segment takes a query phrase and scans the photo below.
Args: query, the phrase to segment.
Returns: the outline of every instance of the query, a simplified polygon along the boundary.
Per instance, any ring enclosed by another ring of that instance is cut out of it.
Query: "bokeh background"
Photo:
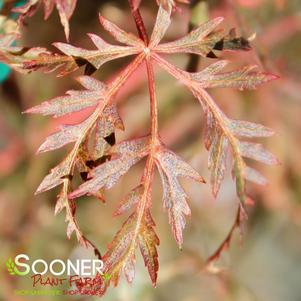
[[[257,64],[263,69],[281,76],[279,80],[265,85],[256,91],[241,92],[230,89],[210,90],[219,105],[229,117],[261,123],[274,129],[276,135],[263,141],[267,148],[277,155],[282,163],[279,167],[257,166],[269,180],[269,185],[265,187],[248,184],[248,192],[257,203],[249,211],[249,220],[245,223],[243,239],[236,230],[231,246],[216,263],[219,273],[210,273],[204,269],[204,261],[219,244],[230,229],[236,214],[237,200],[231,174],[227,175],[218,198],[214,201],[209,185],[199,185],[186,181],[182,181],[191,199],[192,216],[185,231],[183,250],[179,250],[171,234],[166,213],[162,211],[161,188],[157,174],[155,182],[153,213],[161,243],[159,249],[160,268],[157,287],[153,289],[139,253],[134,284],[128,285],[123,278],[118,288],[109,290],[104,299],[110,301],[234,301],[301,301],[301,80],[301,2],[297,0],[216,0],[212,1],[195,1],[194,9],[184,6],[174,16],[174,20],[165,39],[177,38],[187,32],[191,19],[194,25],[216,16],[225,16],[224,28],[237,27],[239,33],[246,37],[252,36],[256,31],[257,37],[252,43],[253,51],[232,54],[228,52],[219,53],[218,57],[231,59],[233,67],[245,64]],[[5,267],[6,259],[20,253],[29,254],[32,259],[42,258],[49,261],[55,258],[65,259],[76,256],[85,256],[87,251],[78,246],[76,239],[67,240],[65,232],[66,226],[63,213],[55,217],[54,211],[57,189],[34,197],[35,189],[51,167],[55,166],[66,153],[67,149],[37,156],[35,152],[46,136],[55,131],[60,123],[73,123],[86,117],[84,113],[54,120],[45,117],[22,115],[22,111],[43,101],[62,94],[70,88],[80,88],[73,78],[81,71],[63,78],[37,73],[24,76],[12,71],[1,83],[0,92],[0,300],[87,300],[82,297],[19,297],[14,294],[14,289],[29,289],[33,286],[30,278],[9,276]],[[198,103],[185,88],[160,70],[156,72],[160,117],[160,131],[165,142],[189,162],[208,180],[209,174],[207,168],[207,153],[204,148],[202,138],[204,119]],[[90,197],[78,200],[77,215],[81,229],[103,252],[126,217],[113,218],[112,213],[121,197],[137,183],[142,170],[142,165],[137,165],[106,195],[107,201],[105,205]],[[85,33],[94,32],[110,39],[98,23],[98,11],[128,31],[136,32],[126,1],[80,0],[71,21],[71,44],[89,48],[93,47]],[[119,109],[127,130],[116,133],[119,140],[147,132],[149,125],[149,112],[146,80],[142,68],[131,79],[118,95]],[[44,46],[51,49],[53,41],[66,41],[56,12],[44,23],[41,8],[35,16],[27,20],[27,26],[23,27],[22,46]],[[126,63],[127,59],[107,64],[95,73],[95,77],[102,80],[109,78]],[[150,31],[156,14],[155,1],[142,1],[142,11],[147,27]],[[170,59],[179,67],[186,68],[189,56],[175,56]],[[197,66],[199,70],[211,61],[202,59]]]

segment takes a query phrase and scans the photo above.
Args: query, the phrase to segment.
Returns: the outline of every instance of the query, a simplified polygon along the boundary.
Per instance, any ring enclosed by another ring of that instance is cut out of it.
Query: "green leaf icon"
[[[10,257],[6,262],[7,269],[10,275],[15,275],[17,274],[15,270],[15,265],[12,259]]]

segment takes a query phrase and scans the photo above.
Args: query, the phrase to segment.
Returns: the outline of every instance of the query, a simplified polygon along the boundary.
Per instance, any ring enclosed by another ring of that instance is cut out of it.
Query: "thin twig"
[[[214,252],[209,256],[205,262],[207,267],[209,265],[220,257],[223,251],[229,247],[233,234],[236,229],[236,228],[240,227],[241,223],[241,219],[242,209],[240,204],[239,204],[235,218],[235,220],[232,226],[229,231],[228,235],[226,237]]]

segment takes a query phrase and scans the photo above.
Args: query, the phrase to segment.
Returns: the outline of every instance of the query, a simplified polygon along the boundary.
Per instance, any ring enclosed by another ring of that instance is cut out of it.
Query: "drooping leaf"
[[[144,260],[144,263],[148,270],[153,286],[156,286],[157,278],[157,274],[159,266],[158,259],[157,246],[159,245],[160,241],[157,235],[154,230],[155,224],[151,216],[149,211],[146,211],[145,216],[145,220],[142,224],[138,238],[138,242],[140,250]]]
[[[162,58],[156,55],[155,59],[161,66],[176,78],[185,84],[192,92],[202,105],[205,111],[206,121],[205,144],[210,153],[209,160],[209,166],[211,170],[211,179],[213,194],[217,196],[226,168],[226,158],[227,148],[231,151],[233,162],[232,174],[235,178],[237,194],[243,204],[248,198],[246,194],[245,180],[252,179],[253,182],[262,183],[266,183],[259,173],[252,172],[246,165],[243,157],[251,158],[269,164],[277,164],[277,160],[272,154],[268,152],[259,144],[253,144],[239,141],[239,137],[266,137],[272,135],[272,131],[260,125],[246,122],[229,120],[216,104],[206,91],[201,83],[201,79],[206,77],[214,83],[215,73],[220,71],[226,65],[225,61],[220,62],[213,65],[198,73],[191,74],[180,69],[172,65]],[[253,81],[254,77],[261,76],[261,74],[252,74],[249,80],[247,74],[238,72],[237,75],[228,77],[227,86],[232,86],[240,88],[252,88],[258,84],[275,79],[275,76],[267,76],[258,81]],[[237,76],[243,78],[243,81],[237,80]],[[235,74],[235,71],[230,74]]]
[[[188,197],[179,182],[177,177],[183,177],[192,179],[199,182],[204,182],[203,178],[188,164],[183,161],[174,153],[162,147],[161,149],[156,152],[156,164],[160,174],[163,187],[163,204],[166,211],[167,209],[170,224],[175,238],[179,246],[181,247],[183,242],[183,235],[182,233],[186,223],[186,219],[185,216],[190,216],[190,209],[186,201]]]
[[[111,276],[109,281],[111,281],[115,287],[118,283],[122,271],[130,284],[133,281],[135,274],[136,248],[139,246],[145,265],[148,269],[148,271],[154,286],[156,285],[158,266],[158,255],[156,247],[159,245],[159,240],[154,230],[155,225],[150,213],[149,209],[145,209],[140,217],[136,211],[130,215],[109,245],[107,251],[102,258],[104,262],[105,272]]]

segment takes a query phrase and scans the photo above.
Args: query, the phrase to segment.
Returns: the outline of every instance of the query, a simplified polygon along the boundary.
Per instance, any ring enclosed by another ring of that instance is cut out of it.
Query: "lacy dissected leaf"
[[[263,126],[249,122],[233,120],[228,119],[225,115],[219,108],[214,101],[204,89],[208,85],[204,84],[205,78],[209,81],[214,82],[215,77],[226,65],[226,61],[221,61],[210,66],[204,70],[198,73],[189,73],[181,70],[172,65],[160,57],[156,55],[155,58],[160,65],[176,78],[184,83],[192,92],[202,105],[205,112],[206,120],[205,145],[209,152],[209,160],[208,164],[211,171],[211,181],[213,193],[216,196],[218,192],[226,170],[227,153],[230,149],[233,160],[233,167],[232,172],[236,180],[236,188],[238,197],[243,203],[247,198],[245,188],[245,180],[250,180],[256,183],[263,184],[267,181],[256,171],[247,166],[243,157],[251,158],[269,164],[277,164],[278,162],[274,156],[265,150],[260,145],[241,142],[238,138],[243,137],[251,138],[272,136],[273,132],[269,129]],[[252,75],[234,71],[226,74],[231,74],[223,84],[217,84],[220,86],[236,87],[241,89],[246,88],[253,88],[258,85],[276,78],[275,76],[254,71],[252,71]]]
[[[247,180],[263,185],[268,181],[258,172],[246,164],[243,157],[253,159],[269,165],[274,165],[279,163],[275,156],[263,148],[261,144],[240,141],[238,137],[246,137],[250,138],[257,137],[266,137],[272,135],[272,131],[262,125],[241,121],[233,121],[229,120],[219,111],[212,112],[211,110],[205,109],[207,122],[205,134],[205,145],[209,152],[208,166],[211,171],[211,181],[213,193],[216,197],[219,190],[226,171],[227,154],[229,150],[231,150],[233,161],[233,174],[236,179],[237,194],[243,203],[247,198],[245,190],[245,180]],[[225,119],[223,123],[214,116],[223,116]]]
[[[149,137],[145,137],[136,139],[129,141],[125,141],[115,145],[112,149],[111,152],[116,158],[97,167],[90,172],[89,177],[90,178],[87,182],[83,183],[80,187],[70,194],[70,197],[75,198],[79,197],[83,195],[88,194],[92,195],[96,193],[102,188],[108,189],[115,185],[119,178],[123,175],[135,164],[148,154],[149,150]]]
[[[128,33],[121,29],[113,23],[108,20],[102,16],[100,14],[99,16],[99,20],[101,24],[108,33],[117,41],[121,43],[126,45],[135,47],[139,46],[143,47],[144,45],[141,39],[131,33]]]
[[[73,177],[74,169],[75,164],[79,158],[78,158],[81,147],[88,137],[92,127],[95,122],[95,115],[98,115],[99,111],[96,111],[84,122],[82,124],[73,126],[64,126],[62,131],[54,134],[49,137],[42,145],[39,150],[41,152],[56,149],[65,145],[72,142],[76,142],[72,150],[62,162],[54,168],[51,171],[44,179],[38,188],[36,193],[40,193],[51,189],[63,183],[64,179]],[[56,142],[54,138],[58,138]]]
[[[127,197],[130,202],[134,202],[142,204],[145,202],[149,203],[144,207],[138,207],[128,218],[124,223],[122,227],[115,236],[113,240],[108,247],[108,251],[104,254],[103,258],[106,273],[110,275],[110,281],[116,286],[119,280],[122,271],[130,284],[133,280],[135,275],[135,254],[137,247],[139,247],[154,287],[156,285],[158,266],[158,260],[157,245],[159,245],[159,239],[154,230],[155,224],[152,218],[148,207],[150,202],[148,199],[150,197],[148,193],[145,193],[145,190],[143,186],[139,186],[139,190],[137,188]]]
[[[156,163],[161,177],[163,188],[163,203],[164,207],[168,212],[169,220],[175,239],[181,248],[183,241],[183,235],[182,233],[186,223],[185,216],[190,216],[190,209],[186,201],[188,197],[178,181],[178,177],[183,177],[192,179],[199,182],[204,182],[203,178],[188,164],[172,152],[162,147],[156,154]]]
[[[91,64],[97,69],[107,62],[113,60],[142,52],[143,48],[141,47],[143,46],[142,41],[137,38],[133,35],[129,34],[125,32],[109,21],[104,18],[105,17],[100,16],[100,22],[109,33],[114,36],[116,40],[130,46],[121,46],[109,44],[100,37],[94,34],[88,34],[88,35],[98,50],[88,50],[80,48],[64,43],[54,43],[55,46],[65,54],[68,56],[71,56],[77,59],[83,59],[87,61]]]
[[[73,13],[76,6],[77,0],[29,0],[25,5],[15,8],[14,11],[21,14],[20,19],[22,22],[25,17],[31,17],[36,11],[41,3],[45,4],[44,5],[44,11],[45,21],[49,17],[53,10],[54,6],[57,8],[60,18],[61,24],[63,25],[65,34],[68,41],[69,35],[69,21]]]
[[[224,19],[220,17],[209,21],[201,25],[197,28],[192,31],[186,36],[175,41],[161,44],[155,47],[155,51],[159,53],[193,53],[205,57],[208,53],[212,51],[216,43],[223,37],[223,33],[220,31],[214,31],[217,27]]]
[[[204,57],[207,56],[213,58],[217,58],[213,51],[215,50],[219,51],[226,50],[251,50],[250,41],[242,37],[238,37],[234,29],[230,30],[229,34],[225,34],[223,30],[215,30],[223,20],[223,18],[219,17],[202,24],[182,38],[175,41],[158,45],[162,38],[165,34],[170,23],[170,14],[172,5],[160,6],[157,18],[155,29],[153,35],[156,39],[152,38],[155,42],[150,44],[155,50],[158,53],[190,53],[199,55]]]
[[[190,74],[192,80],[199,82],[202,88],[222,88],[226,87],[235,88],[242,90],[247,89],[255,89],[260,85],[264,83],[277,78],[273,75],[265,72],[256,71],[257,66],[250,66],[244,67],[240,69],[229,72],[219,72],[227,65],[227,61],[219,61],[206,68],[200,72]]]
[[[45,73],[50,73],[55,71],[59,71],[58,76],[63,76],[76,70],[81,66],[81,63],[76,61],[73,57],[70,57],[63,55],[51,52],[44,48],[38,47],[31,48],[21,47],[15,47],[11,46],[11,47],[2,48],[0,51],[0,60],[5,63],[11,66],[12,68],[21,73],[28,73],[39,70]]]
[[[27,110],[26,113],[32,113],[45,115],[51,115],[55,117],[61,116],[85,109],[92,106],[96,106],[99,102],[103,101],[106,94],[106,85],[99,81],[91,77],[85,76],[79,76],[78,80],[82,86],[86,88],[86,90],[73,90],[67,91],[66,95],[64,96],[57,97],[49,101],[43,102],[43,103],[32,108]]]

